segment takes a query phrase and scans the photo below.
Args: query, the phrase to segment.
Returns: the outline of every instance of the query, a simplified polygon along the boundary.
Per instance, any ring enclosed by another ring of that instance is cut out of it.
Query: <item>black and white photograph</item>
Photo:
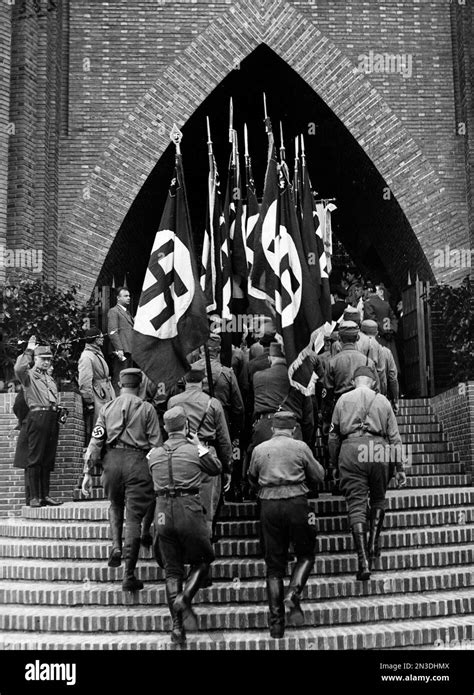
[[[138,687],[163,668],[208,683],[222,668],[221,687],[257,670],[279,679],[281,668],[297,682],[316,672],[337,690],[360,687],[366,692],[474,692],[471,652],[474,648],[474,358],[472,265],[474,224],[474,5],[469,0],[0,0],[0,695],[68,690],[94,695],[125,686],[124,668]],[[221,652],[210,665],[197,652]]]

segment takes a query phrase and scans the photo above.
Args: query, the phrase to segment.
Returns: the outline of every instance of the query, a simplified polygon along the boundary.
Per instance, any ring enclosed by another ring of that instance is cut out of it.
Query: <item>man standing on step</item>
[[[58,417],[58,391],[55,381],[48,372],[51,366],[52,354],[50,346],[37,346],[35,336],[30,336],[26,351],[17,358],[14,369],[16,376],[22,385],[26,402],[29,409],[25,426],[25,434],[27,454],[26,465],[29,486],[30,502],[30,507],[39,507],[43,505],[57,506],[61,503],[49,496],[50,481],[50,474],[54,467],[59,432]],[[34,357],[34,363],[31,367],[31,361]]]
[[[324,470],[313,456],[309,447],[303,442],[294,438],[297,422],[295,414],[288,411],[281,411],[274,414],[272,420],[273,438],[256,446],[252,454],[249,471],[250,484],[258,488],[261,527],[267,573],[267,593],[270,612],[269,617],[270,635],[275,638],[283,638],[285,627],[285,604],[289,611],[288,624],[303,625],[304,618],[300,603],[302,593],[313,566],[315,557],[315,527],[309,523],[309,507],[307,495],[310,488],[324,481]],[[285,600],[283,596],[283,578],[286,572],[290,541],[293,545],[297,560]]]
[[[109,374],[109,369],[101,350],[104,340],[102,332],[96,326],[86,330],[84,336],[86,344],[84,349],[79,358],[78,367],[78,382],[79,390],[83,400],[85,414],[86,430],[90,435],[99,415],[100,410],[103,405],[116,397]]]
[[[214,448],[221,463],[224,479],[224,491],[227,492],[230,487],[232,464],[232,445],[222,405],[216,398],[211,397],[202,390],[205,370],[195,362],[185,377],[186,384],[185,391],[170,398],[167,407],[182,406],[188,419],[191,432],[197,434],[199,439],[205,446]],[[201,499],[207,513],[207,519],[210,537],[214,535],[215,519],[221,494],[221,481],[219,477],[203,476],[201,487]]]
[[[102,407],[85,456],[83,492],[87,497],[91,486],[91,468],[100,462],[102,448],[105,443],[106,453],[102,461],[104,490],[110,502],[109,514],[113,545],[108,564],[111,568],[120,566],[122,557],[122,534],[124,518],[124,508],[126,508],[125,537],[123,552],[125,563],[125,574],[122,586],[123,590],[136,591],[143,588],[143,583],[135,578],[135,569],[139,554],[141,523],[153,500],[153,485],[146,458],[150,449],[161,445],[162,441],[158,418],[155,410],[151,404],[143,401],[138,394],[143,373],[138,369],[130,368],[120,371],[121,395]]]
[[[118,380],[120,371],[132,367],[132,344],[133,326],[134,322],[129,310],[131,298],[129,290],[123,286],[117,290],[117,304],[108,311],[107,324],[107,329],[110,341],[109,348],[112,353],[112,375],[113,385],[117,395],[119,395],[119,389]]]
[[[204,511],[200,496],[201,481],[203,474],[214,477],[220,475],[222,466],[214,450],[201,445],[196,434],[191,435],[185,409],[175,405],[164,414],[164,427],[169,436],[164,445],[151,451],[148,458],[156,496],[155,528],[157,533],[156,540],[165,571],[167,600],[173,622],[171,641],[182,645],[185,640],[185,628],[197,630],[197,619],[191,605],[192,599],[207,578],[210,565],[214,558]],[[185,564],[192,565],[183,591]]]
[[[399,488],[407,482],[402,457],[402,443],[394,413],[386,397],[374,391],[376,382],[375,373],[371,367],[361,366],[354,371],[354,389],[340,397],[335,407],[329,434],[329,451],[331,466],[339,466],[341,491],[346,498],[350,524],[358,557],[357,579],[367,581],[379,555],[379,539],[387,506],[386,491],[390,475],[390,464],[396,463],[396,480]],[[368,496],[370,501],[370,526],[369,539],[367,544],[367,502]]]

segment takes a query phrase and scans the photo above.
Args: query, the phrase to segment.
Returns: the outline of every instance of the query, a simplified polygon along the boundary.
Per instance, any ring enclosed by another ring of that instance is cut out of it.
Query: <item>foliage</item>
[[[454,287],[447,285],[439,285],[431,288],[430,302],[434,311],[443,317],[443,322],[446,333],[446,345],[452,356],[450,364],[453,384],[474,379],[474,342],[472,332],[472,323],[471,319],[473,307],[473,298],[472,283],[467,276],[460,286]]]
[[[32,280],[21,280],[15,285],[8,285],[2,291],[3,316],[3,339],[0,345],[0,368],[6,380],[13,378],[13,365],[19,353],[26,348],[26,343],[31,335],[35,335],[38,343],[51,345],[53,355],[54,377],[72,380],[76,377],[78,357],[83,346],[81,339],[85,320],[91,313],[91,304],[80,304],[77,299],[77,286],[62,290],[40,279]]]

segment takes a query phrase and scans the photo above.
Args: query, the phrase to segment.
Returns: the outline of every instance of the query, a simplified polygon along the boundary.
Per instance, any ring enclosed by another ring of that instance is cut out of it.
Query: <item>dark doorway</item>
[[[184,136],[182,146],[184,168],[196,249],[201,250],[206,206],[207,174],[206,116],[210,117],[214,149],[224,191],[230,148],[228,137],[229,97],[234,99],[234,127],[238,129],[240,152],[243,157],[243,124],[247,123],[249,134],[249,146],[257,189],[261,195],[266,164],[267,140],[264,127],[262,93],[266,93],[269,116],[272,120],[275,139],[279,144],[279,122],[282,121],[288,162],[291,170],[294,156],[294,137],[301,132],[305,135],[307,159],[313,185],[321,198],[335,198],[338,210],[333,214],[333,230],[341,256],[350,257],[363,275],[375,281],[381,280],[391,288],[392,299],[401,294],[409,270],[417,269],[420,279],[432,278],[430,267],[404,214],[379,172],[351,134],[320,97],[290,67],[265,45],[261,45],[220,83],[182,128]],[[111,247],[98,280],[98,285],[123,284],[124,277],[136,301],[139,295],[151,247],[160,218],[173,170],[174,146],[170,144],[136,197]]]

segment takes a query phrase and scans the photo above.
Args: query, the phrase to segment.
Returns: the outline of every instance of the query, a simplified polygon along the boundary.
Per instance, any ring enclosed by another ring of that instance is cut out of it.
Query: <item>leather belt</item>
[[[126,449],[143,452],[146,453],[148,449],[143,449],[139,447],[132,446],[122,442],[117,442],[119,443],[113,443],[107,446],[108,449]]]
[[[351,433],[350,433],[343,438],[346,439],[356,439],[362,437],[375,437],[384,438],[382,434],[378,433],[374,433],[366,430],[358,430],[357,432]]]
[[[58,406],[54,405],[49,405],[51,406],[32,406],[29,408],[30,412],[39,411],[56,411],[58,410]]]
[[[191,488],[187,489],[183,488],[176,488],[172,490],[164,489],[159,491],[155,493],[155,497],[167,497],[172,498],[186,496],[195,495],[199,494],[199,488]]]

